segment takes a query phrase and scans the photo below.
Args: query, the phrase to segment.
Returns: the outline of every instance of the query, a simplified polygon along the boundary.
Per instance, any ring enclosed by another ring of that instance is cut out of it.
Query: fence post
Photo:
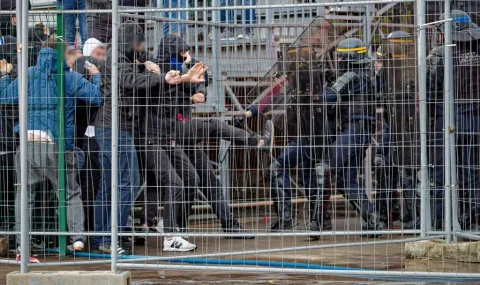
[[[444,196],[445,204],[444,202],[445,218],[445,230],[447,234],[446,240],[447,244],[451,242],[451,231],[452,223],[451,215],[452,205],[451,200],[453,181],[453,174],[456,172],[453,168],[451,164],[454,163],[452,159],[452,149],[455,150],[455,145],[451,133],[454,132],[454,124],[451,104],[453,104],[453,61],[452,38],[452,25],[451,21],[447,21],[444,23],[445,27],[444,43],[445,53],[444,80],[444,119],[445,155],[444,164],[445,162],[445,191]],[[445,19],[450,19],[450,1],[444,1],[445,15]]]
[[[112,84],[111,88],[112,92],[111,96],[112,98],[112,154],[111,177],[112,182],[111,197],[111,230],[111,271],[116,272],[118,237],[118,168],[118,135],[119,131],[118,112],[118,56],[119,42],[118,31],[119,27],[118,0],[112,0],[112,59],[111,68]]]
[[[17,35],[22,46],[22,51],[18,53],[18,57],[20,69],[19,84],[19,99],[20,107],[19,111],[20,131],[20,162],[21,172],[20,176],[21,190],[21,205],[16,205],[16,207],[20,206],[21,214],[21,235],[21,240],[20,244],[21,248],[21,273],[27,273],[29,270],[30,244],[29,233],[30,222],[29,224],[28,194],[27,181],[28,177],[27,152],[27,138],[28,116],[28,98],[27,94],[28,90],[28,0],[17,0],[17,23],[19,23],[19,28],[17,31]]]
[[[429,166],[427,154],[427,137],[428,125],[426,97],[426,47],[426,32],[424,27],[425,21],[425,0],[416,0],[417,16],[417,38],[418,60],[418,82],[420,121],[421,158],[421,183],[420,188],[421,211],[420,215],[421,223],[421,236],[423,237],[427,235],[427,231],[431,228],[430,219],[430,200],[429,177]]]
[[[66,221],[66,196],[65,189],[66,185],[65,180],[65,128],[64,95],[64,47],[62,39],[63,37],[63,21],[64,15],[60,13],[57,16],[57,38],[58,42],[56,50],[57,50],[57,76],[56,80],[57,84],[57,105],[58,127],[58,180],[59,220],[59,232],[67,232]],[[59,235],[59,256],[62,258],[66,257],[67,237],[66,235]],[[57,10],[62,11],[63,9],[62,5],[57,6]]]

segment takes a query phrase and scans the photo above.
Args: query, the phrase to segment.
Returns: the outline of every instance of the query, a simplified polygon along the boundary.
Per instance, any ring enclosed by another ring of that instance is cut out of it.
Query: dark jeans
[[[192,146],[204,140],[213,139],[223,139],[234,143],[237,145],[257,146],[259,139],[255,133],[249,133],[242,129],[237,128],[217,119],[195,119],[184,122],[179,122],[177,125],[177,133],[181,145],[188,146]]]
[[[125,229],[130,212],[133,198],[138,190],[140,181],[137,154],[132,136],[129,131],[119,130],[118,141],[118,174],[117,178],[118,186],[118,231],[121,232]],[[96,127],[95,133],[97,142],[99,149],[99,158],[101,169],[101,178],[99,190],[95,201],[94,218],[95,222],[94,229],[97,232],[111,232],[111,195],[112,183],[111,179],[112,153],[112,130],[100,128]],[[107,245],[111,245],[111,236],[96,236],[92,238],[92,247],[97,248],[102,244]]]
[[[176,147],[171,149],[165,149],[156,145],[148,145],[142,148],[144,167],[155,174],[156,180],[156,185],[148,185],[147,192],[145,196],[146,204],[141,215],[142,222],[146,222],[149,227],[154,226],[154,220],[157,214],[162,195],[164,196],[164,210],[163,214],[164,228],[166,232],[175,232],[179,227],[182,231],[187,225],[184,214],[193,200],[192,193],[196,190],[199,180],[195,170],[188,157],[180,147]]]
[[[76,24],[77,18],[79,23],[79,30],[82,43],[83,45],[88,38],[87,31],[86,13],[82,13],[80,14],[64,14],[64,35],[65,41],[68,45],[73,46],[75,42],[76,36]],[[63,6],[63,10],[86,10],[86,0],[57,0],[57,6]]]
[[[85,211],[85,229],[91,232],[94,228],[94,204],[95,198],[98,192],[101,176],[101,168],[99,160],[99,149],[96,141],[94,137],[90,138],[86,137],[80,142],[81,148],[85,154],[85,162],[82,169],[80,170],[79,181],[82,191],[82,199]]]
[[[296,140],[291,140],[282,152],[277,158],[275,163],[276,163],[278,167],[277,178],[281,178],[283,181],[283,190],[285,193],[284,199],[291,200],[291,190],[290,169],[297,167],[301,178],[302,178],[305,189],[306,188],[310,193],[313,185],[312,177],[314,174],[313,164],[308,155],[309,148],[302,146],[302,142],[298,143]],[[271,184],[272,190],[272,194],[275,195],[276,189],[276,183],[274,183],[272,178]]]
[[[480,188],[480,179],[478,171],[480,164],[479,160],[480,134],[480,116],[475,114],[463,113],[455,114],[455,135],[457,174],[457,180],[460,190],[466,193],[470,197],[471,207],[478,207],[479,203],[478,199],[478,192]],[[443,220],[443,202],[445,186],[444,173],[445,160],[444,159],[444,116],[439,116],[435,118],[433,139],[430,144],[430,153],[429,157],[435,167],[433,176],[435,188],[432,191],[433,198],[436,202],[436,220]]]
[[[353,202],[357,202],[361,205],[367,205],[367,208],[363,208],[362,211],[373,211],[373,205],[367,203],[368,199],[365,190],[358,184],[358,177],[359,171],[362,167],[366,152],[366,150],[370,144],[371,140],[370,130],[371,126],[370,120],[363,120],[352,122],[344,126],[342,133],[338,135],[329,152],[329,160],[324,162],[325,166],[330,169],[335,176],[338,190],[345,194],[346,198]]]

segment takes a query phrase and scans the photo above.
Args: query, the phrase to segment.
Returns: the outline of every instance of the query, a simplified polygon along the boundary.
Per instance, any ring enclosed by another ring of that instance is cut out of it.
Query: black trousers
[[[93,231],[94,227],[94,202],[100,185],[101,173],[101,167],[99,161],[99,148],[97,144],[96,139],[94,137],[82,139],[80,143],[85,155],[85,161],[83,167],[80,171],[79,178],[79,183],[82,190],[82,199],[84,207],[85,217],[85,230],[89,231]]]
[[[218,216],[223,228],[229,228],[234,224],[238,223],[232,214],[225,196],[223,194],[220,182],[215,173],[213,166],[205,152],[197,145],[186,150],[192,164],[194,165],[199,176],[199,189],[207,199],[212,208],[213,212]]]
[[[158,209],[161,201],[164,200],[164,210],[163,214],[164,224],[164,228],[166,232],[172,232],[180,230],[186,227],[188,217],[185,217],[185,213],[190,209],[190,204],[193,200],[193,196],[199,182],[199,178],[194,167],[185,153],[180,147],[168,148],[164,148],[158,145],[148,145],[146,146],[140,146],[142,157],[142,167],[154,174],[156,181],[155,185],[148,185],[145,195],[146,204],[141,214],[140,222],[145,223],[150,227],[154,226],[156,217],[158,216]]]

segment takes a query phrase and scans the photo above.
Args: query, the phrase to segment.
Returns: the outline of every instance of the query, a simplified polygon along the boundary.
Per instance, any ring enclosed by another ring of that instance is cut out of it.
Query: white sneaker
[[[178,251],[183,252],[195,250],[197,246],[196,245],[189,242],[182,238],[177,236],[178,237],[167,238],[169,239],[164,239],[164,247],[163,251]]]
[[[78,252],[83,252],[84,250],[85,245],[84,244],[82,241],[76,241],[71,245],[67,246],[67,249],[71,251]]]

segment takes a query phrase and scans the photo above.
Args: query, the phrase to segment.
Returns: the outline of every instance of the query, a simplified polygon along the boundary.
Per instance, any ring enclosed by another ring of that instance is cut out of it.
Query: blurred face
[[[144,42],[138,42],[140,43],[136,43],[134,46],[134,52],[139,53],[144,51]]]
[[[16,20],[16,16],[12,16],[12,23],[15,27],[17,22]]]
[[[91,52],[90,56],[100,61],[103,61],[105,59],[106,53],[106,49],[103,47],[97,47]]]

